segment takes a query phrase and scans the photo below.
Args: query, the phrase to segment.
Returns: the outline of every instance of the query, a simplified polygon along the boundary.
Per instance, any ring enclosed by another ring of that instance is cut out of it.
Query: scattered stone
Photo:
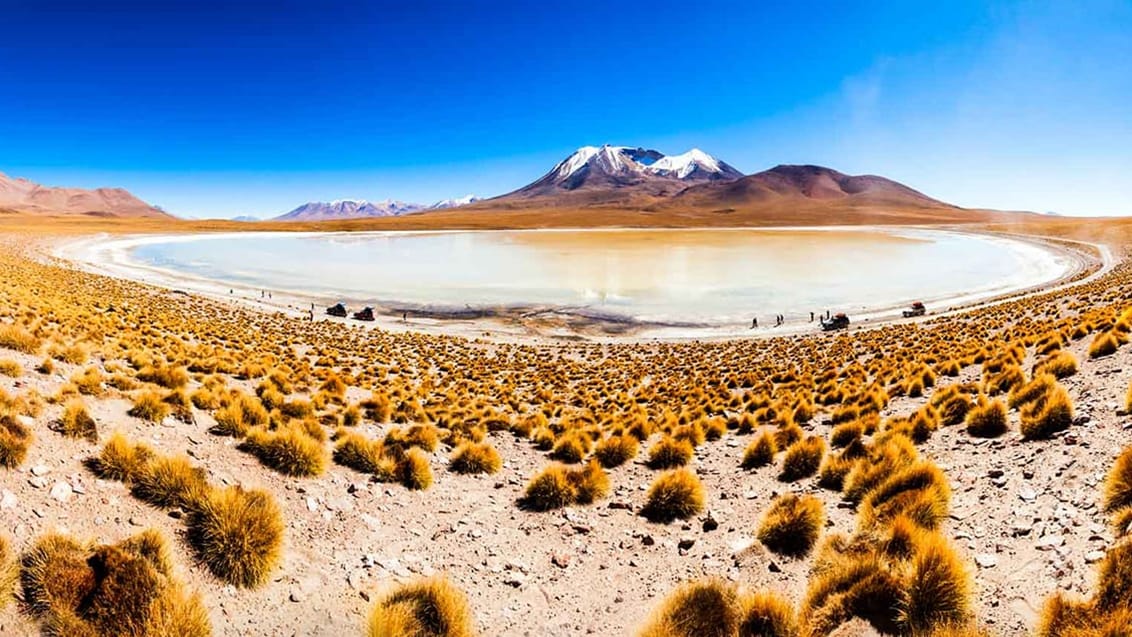
[[[708,532],[715,530],[720,526],[713,512],[709,512],[702,518],[703,531]]]
[[[35,476],[43,476],[50,473],[50,468],[42,464],[38,464],[31,467],[30,472]]]
[[[975,561],[980,568],[992,568],[996,566],[998,562],[998,559],[996,555],[985,553],[980,553],[975,555]]]
[[[679,539],[677,546],[680,551],[686,551],[692,548],[695,544],[695,539],[686,537]]]
[[[570,556],[567,554],[561,553],[557,553],[552,554],[551,560],[552,564],[560,568],[565,568],[569,565],[570,561]]]
[[[15,508],[18,504],[18,498],[10,491],[5,489],[0,496],[0,510],[6,510]]]
[[[1029,487],[1023,487],[1019,492],[1019,496],[1023,501],[1030,502],[1034,501],[1037,497],[1037,493],[1033,488]]]
[[[73,491],[70,485],[64,482],[57,482],[51,489],[49,495],[54,499],[60,502],[66,502],[71,498]]]
[[[1105,556],[1105,552],[1098,550],[1094,550],[1086,553],[1085,558],[1086,563],[1091,564],[1095,563],[1102,560]]]

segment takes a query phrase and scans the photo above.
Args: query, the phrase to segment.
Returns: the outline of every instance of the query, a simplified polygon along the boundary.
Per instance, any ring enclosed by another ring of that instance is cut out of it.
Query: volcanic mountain
[[[278,221],[320,221],[399,216],[423,210],[428,207],[422,205],[392,200],[377,202],[346,199],[329,202],[312,202],[304,204],[287,213],[272,219]]]
[[[725,183],[713,183],[690,186],[677,194],[667,203],[674,206],[693,207],[725,207],[736,208],[784,200],[836,201],[880,205],[926,207],[954,207],[890,179],[873,175],[847,175],[832,169],[813,165],[779,165],[767,170]]]
[[[582,147],[556,165],[552,170],[536,181],[520,189],[489,201],[492,205],[501,203],[569,205],[640,201],[647,198],[671,196],[694,184],[730,181],[744,176],[738,170],[698,149],[694,149],[679,155],[666,156],[658,151],[649,149],[606,145]]]
[[[168,213],[143,201],[122,188],[107,188],[87,189],[43,186],[22,178],[12,178],[0,172],[0,209],[39,215],[62,215],[81,214],[95,216],[141,218],[169,218]]]

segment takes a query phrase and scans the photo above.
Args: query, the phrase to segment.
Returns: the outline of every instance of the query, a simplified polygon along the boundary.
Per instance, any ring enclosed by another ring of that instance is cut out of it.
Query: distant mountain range
[[[170,216],[159,208],[145,202],[121,188],[105,188],[89,189],[43,186],[22,178],[12,178],[0,172],[0,210],[39,215],[69,215],[78,214],[94,216],[150,218],[169,218]]]
[[[375,202],[348,199],[329,202],[309,202],[271,220],[278,221],[321,221],[389,217],[457,207],[480,201],[478,197],[469,195],[460,198],[443,200],[431,205],[411,203],[394,200]]]

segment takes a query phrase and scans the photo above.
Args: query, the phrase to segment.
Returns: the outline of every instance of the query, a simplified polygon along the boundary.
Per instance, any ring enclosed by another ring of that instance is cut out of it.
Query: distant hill
[[[832,169],[813,165],[780,165],[768,170],[725,183],[713,183],[691,186],[672,197],[665,207],[742,208],[785,200],[840,201],[844,203],[923,207],[954,207],[890,179],[873,175],[850,176]]]
[[[172,218],[169,214],[143,201],[124,189],[118,188],[100,188],[92,190],[77,188],[43,186],[22,178],[12,178],[0,172],[0,208],[24,214],[43,215],[63,215],[80,214],[84,215],[131,218]]]
[[[274,218],[275,221],[323,221],[388,217],[417,212],[427,208],[423,205],[391,200],[376,202],[361,200],[344,199],[330,202],[312,202],[304,204],[287,213]]]

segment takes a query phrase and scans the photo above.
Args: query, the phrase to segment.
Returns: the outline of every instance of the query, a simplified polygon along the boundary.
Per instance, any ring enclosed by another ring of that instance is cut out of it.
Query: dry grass
[[[811,476],[816,474],[820,468],[822,460],[825,454],[825,441],[820,436],[808,436],[787,448],[783,457],[781,469],[778,479],[787,483]]]
[[[408,449],[397,463],[395,470],[398,481],[407,488],[413,490],[425,490],[431,486],[433,478],[428,457],[424,451],[417,447],[413,447]]]
[[[369,614],[366,637],[472,637],[476,634],[474,620],[465,596],[446,579],[438,577],[400,585],[380,597]]]
[[[967,414],[965,420],[967,432],[973,436],[983,438],[991,438],[1000,436],[1008,430],[1008,414],[1006,405],[1000,400],[980,397],[979,401]]]
[[[0,467],[11,469],[18,467],[25,460],[33,439],[31,431],[17,420],[16,416],[4,414],[0,416]]]
[[[140,393],[134,398],[133,406],[128,412],[129,415],[152,423],[160,423],[170,413],[170,409],[169,405],[165,403],[163,397],[156,392],[147,390]]]
[[[361,472],[371,474],[383,481],[393,481],[397,462],[393,458],[386,455],[383,442],[375,440],[370,440],[355,432],[348,432],[338,440],[333,456],[335,462]]]
[[[668,471],[660,475],[652,484],[647,493],[646,502],[641,514],[652,522],[668,523],[678,519],[687,519],[701,512],[704,506],[705,495],[703,487],[698,477],[685,467]]]
[[[68,403],[60,419],[60,431],[66,436],[73,438],[81,438],[93,443],[98,443],[98,430],[96,422],[90,415],[83,401],[76,400]]]
[[[708,579],[682,585],[666,597],[645,628],[638,633],[638,637],[734,637],[739,634],[740,614],[737,594],[733,586],[720,580]]]
[[[126,439],[120,432],[115,432],[104,445],[99,456],[91,461],[91,467],[97,476],[104,479],[128,482],[135,481],[146,472],[148,464],[153,460],[155,454],[149,447],[143,444],[135,444]]]
[[[534,511],[547,511],[575,504],[589,504],[607,495],[609,488],[608,477],[596,459],[590,461],[583,469],[572,469],[560,464],[548,466],[529,482],[520,501],[521,507]]]
[[[825,517],[821,501],[814,496],[798,496],[794,494],[786,494],[776,498],[764,516],[757,533],[758,540],[773,552],[792,557],[802,557],[808,554],[816,542],[825,524]]]
[[[636,437],[629,435],[611,435],[599,442],[594,451],[595,458],[606,468],[612,468],[620,466],[636,457],[639,447],[639,443]]]
[[[202,563],[218,578],[237,587],[254,588],[264,584],[281,559],[284,528],[282,516],[272,497],[264,491],[228,487],[211,490],[189,514],[187,524],[189,541]]]
[[[273,431],[259,429],[250,430],[241,447],[254,455],[265,465],[285,475],[297,477],[315,477],[324,473],[328,460],[328,454],[322,442],[313,438],[299,426],[290,426]]]
[[[1025,405],[1021,411],[1021,421],[1020,430],[1024,439],[1029,440],[1047,439],[1056,433],[1068,429],[1072,424],[1074,417],[1074,413],[1072,401],[1067,391],[1059,385],[1050,388],[1038,399]]]
[[[186,456],[160,456],[146,463],[136,476],[132,479],[132,492],[136,497],[157,507],[169,509],[173,508],[196,509],[207,496],[209,488],[204,470],[194,466]]]
[[[36,354],[42,346],[42,340],[22,327],[17,325],[0,325],[0,348],[12,350],[22,353],[32,355]]]
[[[19,569],[16,556],[6,536],[0,534],[0,613],[13,601],[16,585],[19,580]]]
[[[676,467],[682,467],[690,462],[694,453],[693,445],[688,440],[679,440],[666,435],[649,449],[648,467],[655,469],[670,469]]]
[[[17,361],[9,359],[0,360],[0,375],[1,375],[13,378],[18,378],[22,376],[24,372],[22,365]]]
[[[456,473],[471,474],[493,474],[499,471],[502,465],[502,460],[499,454],[490,443],[477,443],[465,442],[455,449],[450,459],[449,468]]]
[[[912,634],[926,634],[933,630],[953,625],[966,623],[970,615],[970,584],[968,575],[962,561],[952,548],[938,534],[921,541],[911,564],[911,574],[901,608],[901,621]]]
[[[742,469],[753,469],[768,465],[772,463],[777,452],[777,447],[774,435],[765,430],[761,435],[750,443],[745,450],[741,464]]]

